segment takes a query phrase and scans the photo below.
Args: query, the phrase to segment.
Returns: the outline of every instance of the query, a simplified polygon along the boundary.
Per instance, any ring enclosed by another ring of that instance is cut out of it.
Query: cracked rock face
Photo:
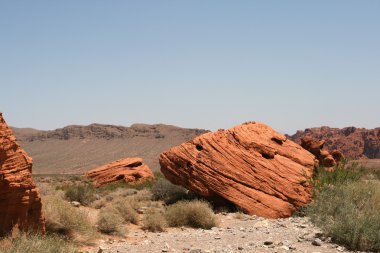
[[[14,229],[40,231],[38,232],[45,233],[45,222],[41,210],[42,206],[39,192],[32,178],[32,160],[20,146],[16,143],[16,139],[0,113],[0,237],[10,233]]]
[[[90,171],[86,173],[86,176],[94,180],[97,187],[122,180],[128,183],[137,184],[142,183],[148,180],[153,180],[154,176],[150,168],[145,164],[141,158],[125,158],[110,163]]]
[[[167,179],[215,202],[230,202],[241,208],[244,212],[270,218],[289,217],[295,210],[311,201],[312,188],[309,183],[316,161],[313,155],[297,144],[291,141],[265,124],[253,122],[248,122],[230,129],[207,133],[181,145],[173,148],[161,154],[160,159],[161,170]]]

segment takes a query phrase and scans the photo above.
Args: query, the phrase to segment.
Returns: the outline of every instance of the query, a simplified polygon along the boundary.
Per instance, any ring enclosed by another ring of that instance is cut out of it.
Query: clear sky
[[[72,124],[102,123],[124,125],[135,123],[161,123],[209,129],[227,128],[246,121],[261,121],[284,133],[293,133],[296,129],[325,125],[336,127],[352,126],[372,128],[380,126],[380,0],[275,1],[248,1],[196,0],[188,1],[66,0],[62,1],[40,0],[0,0],[0,108],[10,126],[52,129]]]

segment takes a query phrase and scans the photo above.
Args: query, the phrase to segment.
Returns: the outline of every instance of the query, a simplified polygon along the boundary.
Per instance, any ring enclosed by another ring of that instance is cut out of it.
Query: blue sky
[[[135,123],[161,123],[209,129],[227,128],[246,121],[261,121],[284,133],[292,133],[299,129],[324,125],[336,127],[352,126],[372,128],[380,126],[380,1],[351,1],[347,0],[309,1],[196,1],[103,1],[89,0],[41,1],[0,1],[0,109],[11,126],[51,129],[73,124],[102,123],[124,125]]]

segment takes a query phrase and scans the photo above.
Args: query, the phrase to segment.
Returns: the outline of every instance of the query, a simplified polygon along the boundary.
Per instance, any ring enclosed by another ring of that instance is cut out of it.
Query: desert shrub
[[[72,184],[64,187],[62,189],[65,193],[65,198],[69,200],[70,201],[75,201],[79,202],[83,205],[87,205],[91,204],[95,199],[96,201],[96,188],[90,184]]]
[[[167,224],[165,217],[162,211],[156,208],[150,208],[146,213],[143,219],[143,229],[153,232],[162,232],[166,230]]]
[[[121,199],[121,200],[114,202],[112,206],[117,210],[122,218],[123,218],[124,222],[129,223],[137,224],[138,222],[138,214],[134,208],[130,205],[128,201]]]
[[[309,216],[314,223],[319,226],[338,243],[343,244],[353,250],[367,250],[380,251],[380,183],[375,180],[363,180],[374,174],[373,171],[360,166],[356,163],[342,163],[336,167],[335,171],[329,172],[320,169],[315,173],[313,182],[315,186],[313,203],[303,209],[304,213]]]
[[[198,228],[210,229],[211,228],[217,226],[217,219],[212,209],[208,203],[204,201],[196,200],[191,201],[180,201],[168,207],[166,211],[165,216],[169,226],[188,226]]]
[[[5,253],[42,253],[40,252],[49,253],[78,253],[79,251],[71,244],[67,241],[60,237],[56,235],[49,235],[45,236],[29,234],[22,234],[14,238],[9,237],[4,239],[0,241],[0,252]]]
[[[168,180],[164,179],[160,179],[152,186],[151,191],[153,195],[153,199],[156,200],[162,200],[167,204],[171,204],[176,202],[177,201],[185,198],[187,194],[187,190],[180,186],[175,185],[169,182]]]
[[[95,208],[96,209],[100,209],[106,206],[106,201],[103,199],[98,199],[91,203],[91,207]]]
[[[314,202],[306,208],[306,213],[316,225],[320,226],[323,230],[337,242],[345,245],[352,250],[375,251],[380,251],[380,184],[377,182],[370,182],[359,181],[349,184],[345,184],[326,187],[316,192]]]
[[[103,233],[110,234],[123,233],[122,228],[122,226],[124,222],[123,218],[119,212],[116,208],[111,206],[112,207],[106,207],[100,210],[97,223],[98,229]]]
[[[96,231],[90,221],[87,214],[77,208],[74,207],[69,203],[65,201],[58,194],[54,196],[47,196],[42,199],[43,203],[43,211],[46,221],[47,232],[56,233],[68,236],[73,239],[79,241],[87,241],[92,239],[96,237]]]
[[[322,168],[314,170],[313,181],[314,186],[321,189],[327,186],[335,185],[339,185],[346,184],[360,180],[363,176],[363,175],[367,173],[365,168],[356,163],[348,163],[344,161],[337,165],[333,171],[327,171]]]

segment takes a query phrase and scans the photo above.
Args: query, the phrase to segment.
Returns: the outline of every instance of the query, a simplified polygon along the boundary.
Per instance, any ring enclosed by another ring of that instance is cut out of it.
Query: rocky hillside
[[[159,169],[158,158],[160,153],[171,147],[178,145],[208,131],[197,129],[187,129],[161,124],[155,125],[135,124],[130,127],[96,124],[92,124],[88,126],[80,126],[74,125],[50,131],[43,131],[27,128],[12,128],[19,144],[24,148],[33,159],[34,163],[33,173],[47,173],[51,174],[60,173],[81,173],[107,163],[121,158],[137,156],[143,158],[150,168],[157,170]]]
[[[294,135],[288,137],[294,141],[300,144],[302,136],[310,135],[315,138],[326,141],[325,146],[327,148],[330,150],[336,149],[340,151],[348,158],[356,159],[363,158],[368,158],[372,159],[376,158],[380,158],[380,128],[370,129],[350,127],[342,128],[342,129],[323,126],[318,128],[311,128],[297,131]]]

